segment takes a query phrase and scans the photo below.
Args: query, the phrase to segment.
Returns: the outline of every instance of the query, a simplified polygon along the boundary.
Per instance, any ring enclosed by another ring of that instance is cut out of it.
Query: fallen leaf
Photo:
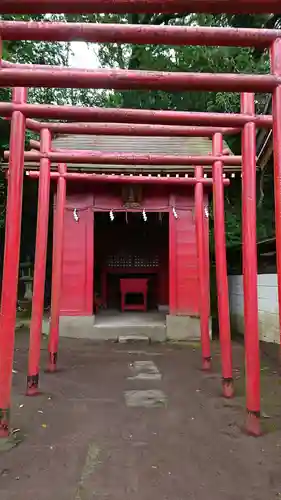
[[[263,412],[262,411],[261,417],[264,418],[268,418],[266,419],[271,418],[269,415]]]

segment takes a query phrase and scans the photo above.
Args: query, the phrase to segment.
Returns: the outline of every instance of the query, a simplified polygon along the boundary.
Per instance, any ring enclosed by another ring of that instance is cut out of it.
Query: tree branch
[[[151,24],[155,25],[168,24],[169,21],[175,19],[179,18],[183,18],[191,13],[187,12],[181,15],[180,15],[176,13],[174,14],[164,14],[152,16],[150,23]]]

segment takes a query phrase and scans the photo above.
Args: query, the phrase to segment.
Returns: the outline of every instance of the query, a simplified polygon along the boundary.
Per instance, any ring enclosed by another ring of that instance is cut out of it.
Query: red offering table
[[[107,302],[108,280],[108,275],[121,275],[120,280],[123,279],[122,275],[127,275],[127,277],[123,278],[132,281],[132,279],[137,279],[149,281],[149,276],[159,276],[159,267],[111,267],[107,266],[102,269],[101,280],[101,301],[104,308],[107,308]],[[130,275],[144,275],[139,278],[134,278]]]
[[[123,313],[126,310],[134,310],[147,311],[147,299],[148,283],[148,279],[144,278],[124,278],[120,280],[121,302],[121,309]],[[143,294],[143,304],[126,304],[126,295],[130,293],[133,294]]]

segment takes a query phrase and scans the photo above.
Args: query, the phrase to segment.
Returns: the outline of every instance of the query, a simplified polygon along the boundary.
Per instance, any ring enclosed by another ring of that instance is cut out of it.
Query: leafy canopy
[[[160,46],[142,46],[123,44],[104,44],[94,48],[98,51],[99,66],[106,68],[113,67],[127,69],[139,69],[173,71],[244,73],[265,73],[269,71],[268,54],[247,48],[225,47],[186,47]],[[28,102],[59,104],[81,104],[87,106],[105,106],[198,111],[239,112],[239,95],[234,93],[208,92],[177,92],[173,93],[132,91],[120,92],[86,89],[29,89]],[[187,14],[182,16],[161,14],[157,15],[105,15],[83,16],[46,15],[30,16],[2,16],[3,19],[45,21],[61,20],[65,22],[72,21],[165,25],[233,27],[280,27],[281,16],[243,15],[230,16],[224,15]],[[59,65],[68,65],[72,49],[69,43],[25,42],[5,42],[3,50],[3,58],[14,62]],[[230,244],[240,239],[241,225],[240,193],[241,189],[240,180],[237,186],[229,189],[232,195],[226,199],[226,217],[227,239]],[[268,221],[272,220],[271,203],[265,218],[266,222],[261,222],[261,231],[264,235],[273,228]],[[0,151],[8,147],[8,127],[2,127],[0,137]],[[266,96],[260,94],[257,98],[257,112],[263,112]],[[10,100],[10,90],[0,88],[0,101]],[[230,142],[230,146],[235,152],[239,152],[240,146],[239,142]]]

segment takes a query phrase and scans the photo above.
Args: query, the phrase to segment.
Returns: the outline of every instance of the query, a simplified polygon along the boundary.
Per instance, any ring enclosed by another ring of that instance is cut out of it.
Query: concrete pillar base
[[[167,339],[175,341],[196,340],[200,340],[200,318],[195,316],[173,315],[168,315],[166,319],[167,323]]]
[[[64,337],[75,338],[89,338],[89,339],[93,338],[93,334],[94,316],[61,316],[59,326],[60,332],[60,336]]]

